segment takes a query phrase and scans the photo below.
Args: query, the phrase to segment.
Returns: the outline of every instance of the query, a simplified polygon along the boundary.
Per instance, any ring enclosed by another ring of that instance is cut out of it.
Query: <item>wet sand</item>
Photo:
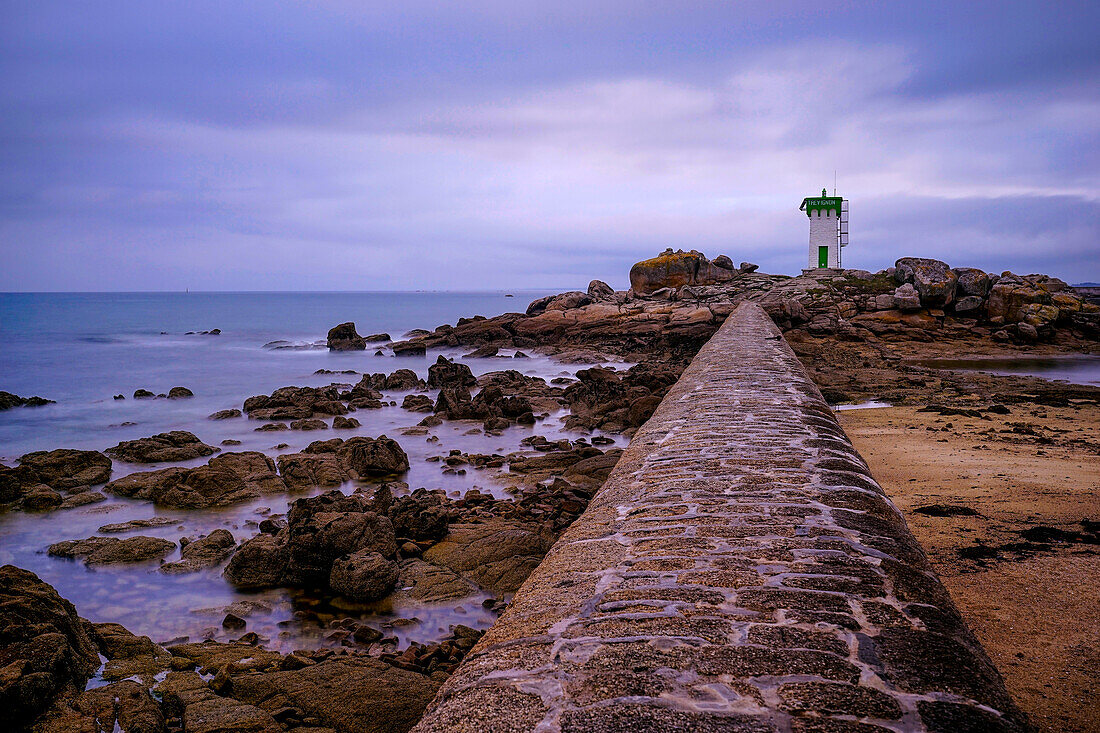
[[[970,625],[1002,673],[1012,694],[1042,732],[1100,731],[1100,680],[1095,673],[1100,667],[1100,545],[1096,544],[1097,525],[1082,525],[1082,520],[1100,521],[1100,408],[1095,401],[1071,401],[1070,407],[1048,407],[1027,403],[1010,405],[1008,415],[986,414],[987,419],[925,412],[910,406],[842,411],[839,419],[875,476],[901,510]]]

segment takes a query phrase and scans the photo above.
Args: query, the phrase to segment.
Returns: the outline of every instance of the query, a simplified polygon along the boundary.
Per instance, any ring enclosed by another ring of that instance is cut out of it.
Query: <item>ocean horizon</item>
[[[0,294],[0,390],[26,396],[37,395],[57,402],[41,408],[7,411],[0,422],[0,458],[9,461],[28,451],[67,447],[100,449],[115,441],[194,424],[215,410],[240,406],[241,399],[292,384],[312,384],[323,378],[313,376],[317,370],[373,372],[391,372],[400,366],[426,371],[425,359],[376,354],[378,348],[357,352],[330,352],[324,344],[329,328],[351,320],[362,335],[388,333],[397,341],[412,329],[431,329],[467,317],[525,310],[530,300],[557,290],[518,290],[514,291],[390,292],[168,292]],[[155,400],[155,405],[131,398],[138,388],[162,395],[176,385],[194,390],[193,400]]]

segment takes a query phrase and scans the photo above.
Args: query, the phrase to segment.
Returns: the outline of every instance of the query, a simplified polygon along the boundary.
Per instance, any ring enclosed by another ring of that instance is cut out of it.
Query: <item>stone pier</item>
[[[872,733],[886,731],[1025,731],[1031,729],[928,563],[924,553],[845,435],[822,397],[765,313],[757,305],[743,304],[705,346],[633,441],[601,491],[516,594],[512,603],[442,689],[415,730],[419,733],[524,731],[569,732],[771,731]]]

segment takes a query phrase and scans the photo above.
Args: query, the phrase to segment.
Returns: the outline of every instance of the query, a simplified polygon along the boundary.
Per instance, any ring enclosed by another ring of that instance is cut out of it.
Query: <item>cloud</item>
[[[531,4],[482,4],[466,15],[434,3],[360,9],[353,3],[280,5],[256,22],[220,6],[132,16],[107,3],[125,22],[95,25],[84,39],[65,18],[36,52],[33,35],[18,39],[17,53],[0,51],[0,70],[15,68],[23,81],[0,93],[0,130],[0,249],[9,265],[0,275],[1,289],[328,289],[577,287],[595,276],[623,286],[630,263],[669,246],[723,252],[773,271],[795,272],[803,263],[807,225],[796,205],[838,175],[840,192],[852,201],[852,242],[845,264],[875,269],[902,255],[937,254],[996,269],[1043,270],[1071,279],[1099,279],[1097,202],[1100,183],[1100,100],[1087,51],[1058,64],[1052,50],[1042,57],[1043,81],[973,69],[987,84],[931,83],[944,75],[942,58],[967,57],[973,45],[1004,61],[1012,52],[990,42],[941,40],[907,16],[851,17],[854,38],[823,35],[799,3],[741,18],[700,6],[679,13],[665,4],[594,3],[550,20]],[[1077,32],[1067,22],[1061,33],[1070,50]],[[40,23],[27,10],[14,26]]]

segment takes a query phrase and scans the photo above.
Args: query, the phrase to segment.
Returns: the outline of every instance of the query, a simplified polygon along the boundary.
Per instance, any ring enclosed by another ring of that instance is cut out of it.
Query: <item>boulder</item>
[[[92,624],[92,634],[101,654],[108,659],[99,673],[104,680],[115,681],[131,678],[151,685],[154,676],[166,668],[170,660],[170,655],[166,650],[152,642],[148,636],[137,636],[116,622]]]
[[[499,430],[506,429],[513,421],[524,424],[531,424],[535,422],[533,415],[534,408],[531,403],[526,397],[514,395],[506,395],[498,386],[492,385],[482,389],[472,400],[471,408],[478,419],[486,421],[492,420]]]
[[[45,485],[40,485],[29,487],[18,504],[22,510],[31,512],[46,511],[61,506],[64,501],[62,495]]]
[[[613,297],[615,293],[614,289],[606,283],[600,280],[592,280],[589,284],[587,290],[587,296],[591,301],[595,301],[607,299]]]
[[[392,525],[388,517],[367,509],[362,496],[345,497],[341,494],[332,502],[332,497],[340,492],[330,492],[321,496],[296,501],[288,515],[288,543],[292,556],[292,562],[301,567],[313,564],[313,560],[321,560],[326,578],[335,558],[362,550],[377,552],[388,558],[395,555],[397,547]]]
[[[406,391],[418,389],[422,387],[423,383],[412,369],[399,369],[385,377],[382,387],[384,389],[394,391]]]
[[[94,565],[139,562],[162,558],[175,548],[175,544],[171,541],[160,538],[139,535],[122,539],[114,537],[90,537],[85,539],[62,541],[49,546],[48,551],[49,556],[81,559],[88,565]]]
[[[910,283],[905,283],[896,289],[893,294],[893,303],[895,308],[902,311],[913,311],[921,309],[921,300],[919,294],[914,286]]]
[[[154,690],[162,698],[164,708],[168,713],[182,722],[182,730],[186,733],[284,733],[285,729],[277,722],[272,713],[230,697],[224,697],[215,693],[204,679],[193,671],[185,672],[170,672]],[[272,710],[281,712],[286,706],[280,706]]]
[[[193,392],[188,388],[180,386],[175,386],[170,389],[167,395],[168,399],[181,399],[190,398],[194,396]]]
[[[508,455],[510,471],[515,474],[533,474],[542,477],[563,473],[572,466],[588,457],[597,456],[602,453],[598,448],[586,447],[534,456],[516,453]]]
[[[473,413],[472,398],[469,390],[463,386],[441,388],[433,409],[435,413],[444,413],[448,419],[475,419],[476,417]]]
[[[1043,274],[1032,274],[1019,277],[1023,281],[1036,288],[1051,294],[1066,291],[1069,287],[1063,280]],[[1006,273],[1011,276],[1011,273]]]
[[[1025,307],[1033,304],[1046,305],[1052,303],[1052,296],[1049,292],[1024,281],[1010,274],[1003,277],[991,288],[986,305],[986,316],[991,319],[1001,319],[1005,323],[1016,323],[1022,320],[1022,312]]]
[[[977,317],[980,313],[984,302],[981,297],[970,295],[957,299],[954,309],[956,314],[960,316]]]
[[[227,613],[223,618],[221,625],[224,629],[237,631],[245,629],[247,626],[247,622],[242,618],[232,613]]]
[[[223,572],[223,577],[231,584],[241,589],[258,589],[278,586],[282,584],[290,558],[290,554],[285,533],[279,537],[266,534],[259,534],[241,544],[233,554],[226,568]]]
[[[215,453],[218,449],[204,443],[192,433],[185,431],[170,431],[145,438],[121,442],[112,448],[108,448],[105,452],[117,459],[131,463],[148,463],[185,461]]]
[[[154,393],[148,390],[144,389],[137,389],[133,394],[133,399],[152,399],[156,397]]]
[[[414,726],[442,683],[444,677],[406,670],[375,658],[363,656],[336,656],[300,669],[237,675],[232,678],[232,693],[235,699],[255,709],[279,714],[288,709],[300,711],[300,717],[314,722],[314,731],[328,730],[338,733],[404,733]],[[239,727],[217,729],[254,732],[263,729]],[[189,733],[193,730],[186,725],[188,718],[184,715],[185,729]]]
[[[475,587],[452,570],[415,558],[402,560],[398,567],[397,590],[394,596],[395,603],[408,600],[423,604],[448,602],[467,597],[475,593]]]
[[[163,564],[160,568],[161,572],[169,574],[183,574],[197,571],[218,565],[231,555],[236,547],[236,543],[231,533],[224,529],[217,529],[206,536],[182,546],[181,551],[181,561]]]
[[[37,482],[59,490],[72,491],[93,485],[105,483],[109,480],[112,467],[111,459],[97,451],[89,451],[65,449],[27,453],[19,459],[19,466],[34,472]]]
[[[266,585],[286,585],[300,587],[327,587],[333,565],[338,559],[360,551],[376,552],[388,559],[396,556],[397,544],[390,520],[377,512],[375,501],[360,494],[346,496],[338,491],[331,491],[323,495],[295,501],[287,515],[287,526],[274,536],[261,534],[244,543],[230,561],[224,575],[231,582],[242,587],[262,587]]]
[[[500,347],[492,345],[484,345],[467,354],[464,354],[462,358],[466,359],[491,358],[498,356],[498,354]]]
[[[237,418],[242,416],[242,411],[235,408],[231,408],[218,411],[209,415],[207,419],[216,420],[220,420]]]
[[[620,432],[639,426],[632,421],[646,419],[658,400],[647,399],[651,397],[661,398],[678,378],[679,370],[663,365],[643,363],[632,367],[624,373],[598,367],[577,371],[578,381],[572,384],[565,390],[564,399],[572,413],[567,420],[567,428],[600,429]],[[646,400],[632,415],[631,408],[637,400]]]
[[[440,354],[435,364],[429,366],[427,384],[428,388],[438,389],[462,386],[468,387],[476,385],[476,381],[469,366],[449,360]]]
[[[268,395],[256,395],[245,400],[243,408],[250,418],[260,420],[295,420],[311,418],[316,413],[324,415],[343,415],[348,411],[339,400],[339,391],[334,385],[321,388],[290,386],[280,388]]]
[[[291,422],[289,427],[293,430],[307,431],[322,430],[328,429],[328,425],[321,419],[312,418],[310,419],[300,419]]]
[[[174,524],[178,524],[180,520],[167,517],[155,516],[154,517],[130,520],[118,523],[111,523],[100,526],[97,531],[101,533],[110,534],[119,534],[129,532],[134,530],[154,527],[169,526]]]
[[[317,440],[312,442],[303,449],[302,453],[315,454],[334,454],[337,449],[345,442],[340,438],[331,438],[326,440]]]
[[[78,617],[74,606],[34,574],[11,565],[4,565],[0,570],[0,704],[5,724],[13,730],[25,729],[60,697],[79,693],[100,665],[98,650],[85,623]]]
[[[261,453],[251,451],[240,453],[228,453],[213,459],[207,465],[194,468],[172,467],[155,471],[134,473],[109,483],[105,488],[107,492],[126,497],[150,500],[159,505],[181,508],[201,508],[213,506],[223,506],[258,497],[263,494],[286,491],[286,483],[275,473],[273,460]]]
[[[74,508],[100,502],[106,500],[106,496],[96,491],[83,491],[71,495],[63,501],[59,508],[64,509]]]
[[[564,477],[575,484],[596,489],[604,483],[618,462],[622,454],[621,449],[611,449],[601,455],[591,455],[569,466],[564,473]]]
[[[878,311],[889,310],[895,308],[894,295],[893,293],[885,293],[874,296],[868,310]]]
[[[363,375],[359,382],[354,385],[349,394],[352,401],[361,399],[374,400],[380,400],[383,396],[380,390],[382,387],[376,381],[372,375]]]
[[[794,298],[769,298],[760,302],[761,306],[781,329],[787,330],[809,320],[809,316],[805,308],[800,301]]]
[[[958,290],[962,295],[976,297],[983,300],[988,294],[992,283],[989,275],[980,269],[974,268],[952,268],[958,279]]]
[[[554,540],[539,530],[506,520],[493,518],[483,523],[473,524],[453,524],[445,538],[424,553],[424,560],[447,567],[492,593],[512,592],[517,589],[539,563]]]
[[[526,315],[531,316],[540,314],[546,311],[548,304],[557,296],[551,295],[541,297],[531,302],[526,309]]]
[[[1069,317],[1070,323],[1074,329],[1078,330],[1083,334],[1095,340],[1100,340],[1100,311],[1092,310],[1086,311],[1082,310],[1081,312],[1071,313]]]
[[[195,668],[203,674],[213,674],[222,673],[222,680],[228,681],[227,677],[231,674],[248,674],[253,670],[269,668],[280,664],[284,658],[279,652],[267,649],[249,640],[241,639],[236,641],[222,643],[209,640],[197,643],[182,643],[169,646],[168,650],[174,657],[191,662]],[[227,612],[242,616],[250,615],[249,608],[256,608],[255,603],[240,601],[225,608]],[[223,692],[229,692],[231,687],[214,683]]]
[[[330,350],[337,351],[366,350],[366,340],[356,332],[355,322],[345,322],[334,327],[328,332],[327,339],[327,345]]]
[[[511,425],[510,421],[502,417],[490,416],[483,419],[483,428],[486,434],[498,434],[502,431],[507,429]]]
[[[432,412],[434,405],[432,400],[426,395],[414,394],[416,395],[408,395],[403,399],[401,407],[404,409],[415,412]]]
[[[717,267],[728,270],[732,270],[735,269],[731,258],[726,255],[719,255],[714,259],[712,264]]]
[[[333,419],[332,428],[336,429],[344,430],[349,429],[354,429],[360,427],[361,423],[355,418],[349,418],[341,416],[337,416]]]
[[[640,397],[630,403],[628,410],[628,423],[630,426],[639,427],[645,423],[653,413],[661,402],[661,398],[656,395],[649,394]]]
[[[369,602],[383,598],[393,590],[398,575],[397,564],[376,551],[365,549],[337,559],[333,563],[329,578],[329,587],[334,591],[354,600]]]
[[[354,437],[342,443],[335,451],[338,459],[348,473],[354,478],[366,479],[404,473],[410,468],[407,455],[398,443],[383,434],[377,438],[361,436]]]
[[[17,407],[25,407],[42,406],[48,404],[55,404],[55,401],[46,399],[36,396],[25,398],[6,391],[0,391],[0,411],[11,409]]]
[[[959,276],[943,261],[925,258],[903,257],[895,262],[895,279],[903,283],[912,283],[920,296],[921,305],[926,308],[943,308],[954,301]]]
[[[1033,303],[1022,307],[1019,312],[1020,322],[1028,324],[1038,329],[1050,326],[1058,321],[1061,314],[1059,308],[1052,305],[1046,305],[1037,303]]]
[[[434,541],[443,537],[447,530],[449,512],[443,503],[443,498],[437,493],[419,487],[411,494],[395,499],[388,512],[396,534],[401,537],[421,541]]]
[[[1068,318],[1072,314],[1081,312],[1084,306],[1084,302],[1079,296],[1063,292],[1056,292],[1051,295],[1051,304],[1059,309],[1061,315]]]
[[[240,477],[247,490],[253,490],[261,494],[282,493],[286,488],[285,484],[276,472],[276,465],[272,458],[258,451],[245,451],[243,452],[228,452],[210,459],[208,465],[209,469],[230,471]]]
[[[146,687],[132,680],[123,680],[85,691],[71,699],[63,701],[48,711],[34,727],[33,733],[96,733],[100,731],[124,731],[128,733],[168,733],[165,717],[157,700],[152,697]]]
[[[32,468],[21,466],[11,467],[0,465],[0,503],[7,503],[20,500],[26,493],[35,488],[43,486]]]
[[[654,258],[637,263],[631,268],[630,275],[631,290],[638,295],[649,295],[665,288],[675,290],[686,285],[711,285],[727,281],[738,275],[729,261],[729,267],[714,264],[699,252],[675,252],[669,249]]]
[[[334,453],[304,453],[282,454],[276,458],[280,473],[288,489],[297,490],[315,487],[331,487],[338,486],[350,480],[350,476]]]
[[[426,346],[422,341],[418,341],[408,340],[410,341],[395,342],[391,344],[391,348],[395,356],[422,356],[426,354]]]
[[[751,273],[756,271],[760,267],[756,264],[747,262],[741,262],[739,266],[739,271],[742,273]]]
[[[158,701],[152,697],[146,687],[132,680],[123,680],[85,691],[73,698],[62,702],[47,712],[33,729],[34,733],[96,733],[100,731],[124,731],[128,733],[167,733],[168,729],[164,714]]]
[[[546,304],[544,310],[549,311],[562,311],[580,308],[589,304],[594,300],[588,293],[577,291],[569,291],[553,296]]]
[[[138,657],[163,655],[165,651],[152,642],[148,636],[139,636],[131,632],[122,625],[115,623],[98,623],[93,625],[93,637],[102,654],[110,660],[131,659]]]

